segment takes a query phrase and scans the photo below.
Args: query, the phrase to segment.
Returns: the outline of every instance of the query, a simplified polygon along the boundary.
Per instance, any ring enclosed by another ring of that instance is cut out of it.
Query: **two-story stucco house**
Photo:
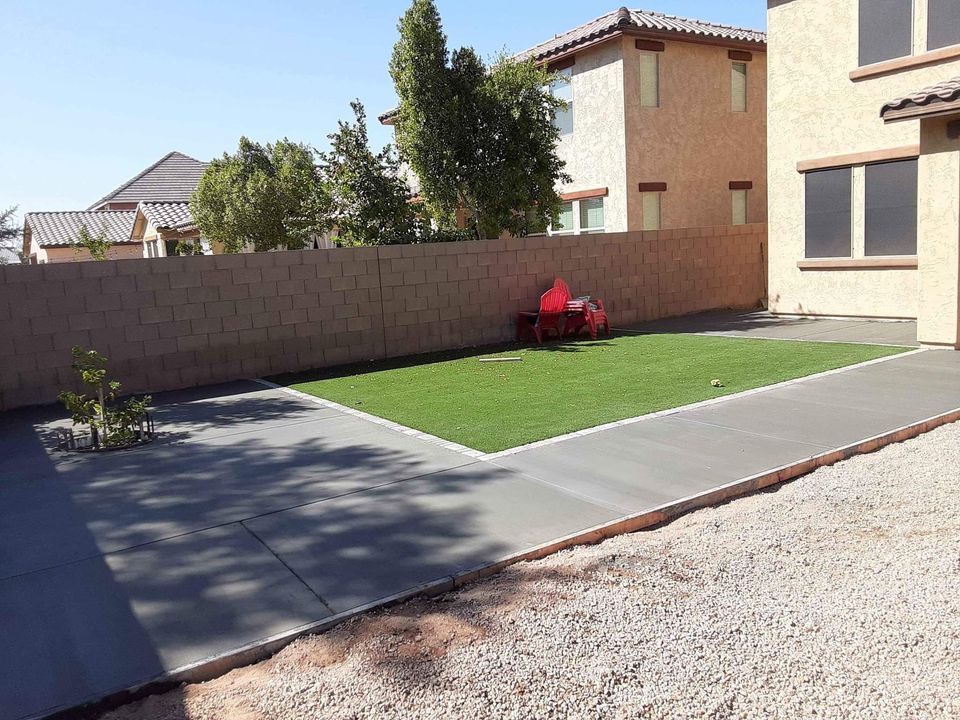
[[[553,232],[621,232],[766,222],[766,38],[762,32],[651,12],[621,8],[520,53],[519,59],[532,59],[568,76],[569,82],[555,88],[570,105],[557,119],[561,132],[559,153],[573,182],[560,190],[566,201],[560,227],[551,228]]]
[[[766,221],[766,38],[762,32],[622,7],[518,54],[517,59],[532,59],[568,77],[552,89],[570,104],[556,119],[561,135],[558,152],[572,181],[559,189],[564,200],[561,219],[549,231],[554,234],[578,234],[760,223]],[[392,124],[393,112],[380,116],[382,123]]]
[[[960,271],[960,0],[769,0],[769,230],[769,304],[774,313],[918,319],[918,339],[924,344],[958,347]]]

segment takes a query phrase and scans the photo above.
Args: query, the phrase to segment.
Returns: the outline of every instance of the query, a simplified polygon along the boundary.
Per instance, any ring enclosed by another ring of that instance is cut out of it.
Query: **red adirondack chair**
[[[541,344],[549,332],[555,332],[558,338],[562,338],[566,319],[566,306],[570,298],[569,292],[555,286],[541,296],[539,312],[522,312],[517,315],[517,339],[521,341],[525,334],[531,334]]]
[[[607,336],[611,334],[609,320],[605,310],[604,304],[601,299],[592,299],[587,302],[580,302],[572,299],[572,293],[563,279],[557,278],[554,285],[571,298],[568,302],[568,315],[564,333],[575,335],[584,327],[588,328],[592,339],[597,339],[599,329],[603,327]]]

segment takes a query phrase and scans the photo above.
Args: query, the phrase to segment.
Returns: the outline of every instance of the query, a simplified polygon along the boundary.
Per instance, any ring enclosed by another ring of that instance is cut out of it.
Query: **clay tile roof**
[[[184,230],[191,229],[195,227],[188,203],[157,203],[141,202],[137,210],[142,213],[148,221],[158,228],[163,229]]]
[[[208,164],[178,152],[171,152],[133,178],[99,200],[88,209],[93,210],[107,203],[132,202],[148,201],[153,202],[188,202]]]
[[[514,56],[519,60],[533,59],[540,60],[564,53],[578,46],[618,32],[627,31],[674,34],[680,37],[693,36],[763,46],[766,42],[766,34],[760,31],[719,24],[644,10],[632,10],[622,7]]]
[[[917,91],[906,96],[888,102],[881,109],[881,117],[900,111],[908,111],[912,109],[920,108],[943,103],[951,103],[960,101],[960,76]]]
[[[26,213],[25,218],[25,227],[34,241],[41,247],[62,247],[71,245],[77,238],[81,227],[85,225],[91,234],[98,235],[102,229],[106,229],[106,237],[112,244],[123,244],[132,242],[130,238],[135,216],[134,211],[61,211]]]

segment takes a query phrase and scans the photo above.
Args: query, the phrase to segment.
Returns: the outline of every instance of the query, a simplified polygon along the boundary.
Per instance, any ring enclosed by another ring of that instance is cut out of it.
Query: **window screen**
[[[917,207],[918,189],[918,161],[914,159],[892,163],[869,165],[865,168],[866,187],[865,228],[865,256],[904,255],[916,255],[918,215]]]
[[[731,79],[731,107],[734,112],[746,112],[747,108],[747,64],[742,62],[736,62],[732,64]]]
[[[643,230],[660,230],[661,222],[661,193],[655,192],[646,192],[642,193],[643,215]]]
[[[852,170],[848,168],[836,169],[807,173],[805,177],[806,187],[805,258],[851,257],[851,240]]]
[[[928,0],[928,30],[927,49],[932,50],[960,43],[960,2],[956,0]]]
[[[554,122],[561,135],[571,134],[573,131],[573,109],[572,70],[570,67],[558,72],[564,79],[559,80],[551,85],[551,91],[554,96],[567,102],[567,107],[556,111]]]
[[[861,66],[911,55],[913,42],[913,0],[860,0],[859,17],[860,22],[859,33],[859,62]],[[953,4],[957,0],[947,0]]]
[[[642,107],[660,107],[659,84],[659,55],[654,53],[642,53],[640,56],[640,101]]]
[[[573,232],[574,228],[573,202],[566,202],[561,205],[560,213],[553,224],[551,230],[554,233]]]
[[[598,198],[587,199],[580,201],[580,226],[581,232],[594,232],[601,231],[604,227],[604,201],[602,197]]]
[[[747,209],[748,199],[747,190],[732,190],[732,221],[734,225],[742,225],[747,223]]]

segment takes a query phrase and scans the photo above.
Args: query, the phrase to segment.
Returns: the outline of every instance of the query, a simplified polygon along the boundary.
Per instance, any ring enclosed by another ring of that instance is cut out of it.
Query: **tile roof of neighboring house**
[[[185,202],[189,200],[206,168],[207,164],[178,152],[171,152],[133,178],[99,200],[88,209],[92,210],[108,203],[133,202],[149,201],[156,202]]]
[[[32,239],[42,248],[70,246],[76,240],[81,227],[85,225],[91,234],[98,235],[105,228],[107,240],[114,244],[131,243],[131,232],[135,216],[133,211],[61,211],[26,213],[25,218],[25,225]]]
[[[960,76],[917,91],[906,96],[888,102],[881,109],[881,117],[886,117],[892,114],[897,115],[909,114],[913,110],[949,103],[960,102]]]
[[[137,209],[142,212],[146,219],[159,229],[188,230],[195,228],[194,221],[188,203],[159,203],[141,202]]]
[[[541,60],[565,53],[579,46],[613,35],[618,32],[634,32],[639,34],[672,35],[758,45],[766,45],[766,33],[759,31],[669,15],[653,11],[635,10],[621,8],[552,38],[515,56],[519,60],[532,59]]]

